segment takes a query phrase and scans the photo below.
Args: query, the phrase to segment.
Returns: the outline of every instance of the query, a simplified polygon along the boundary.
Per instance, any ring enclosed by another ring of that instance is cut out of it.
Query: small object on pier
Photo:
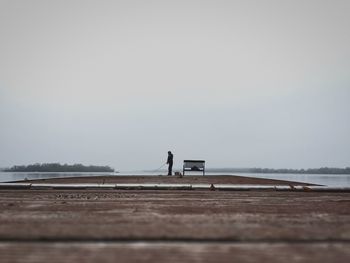
[[[181,178],[183,177],[182,173],[178,171],[176,171],[175,174],[175,176],[177,176]]]

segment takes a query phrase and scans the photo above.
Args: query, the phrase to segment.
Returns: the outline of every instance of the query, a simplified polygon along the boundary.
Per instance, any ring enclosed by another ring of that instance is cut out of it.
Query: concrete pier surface
[[[137,190],[18,190],[0,190],[0,244],[1,262],[338,262],[350,262],[350,192],[319,192],[235,191]]]
[[[48,184],[82,184],[80,183],[89,184],[138,184],[235,184],[240,185],[244,184],[255,185],[293,185],[306,186],[311,184],[306,183],[281,180],[258,178],[242,176],[223,175],[207,176],[189,176],[187,175],[183,177],[162,175],[156,176],[127,176],[118,174],[113,176],[98,176],[76,177],[66,177],[42,179],[27,180],[19,182],[19,183]]]

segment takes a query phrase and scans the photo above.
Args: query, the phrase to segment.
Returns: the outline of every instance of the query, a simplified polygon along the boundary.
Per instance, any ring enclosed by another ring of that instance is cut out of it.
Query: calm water
[[[350,175],[326,175],[304,174],[260,174],[252,173],[224,173],[228,175],[237,175],[251,177],[263,178],[285,180],[317,184],[329,186],[345,186],[350,187]],[[0,182],[18,181],[26,179],[39,179],[50,178],[65,177],[88,176],[93,176],[112,175],[116,176],[121,175],[130,175],[128,176],[137,175],[159,175],[161,174],[166,175],[165,171],[151,172],[140,172],[138,171],[134,172],[128,171],[130,172],[122,172],[118,174],[112,173],[14,173],[0,172]],[[223,173],[207,173],[207,175],[222,175]],[[202,173],[194,173],[199,175]]]

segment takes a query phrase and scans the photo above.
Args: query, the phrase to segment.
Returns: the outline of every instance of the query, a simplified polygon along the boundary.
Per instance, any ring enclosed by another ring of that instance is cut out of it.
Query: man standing
[[[171,176],[172,175],[173,159],[173,155],[170,150],[169,152],[168,150],[168,156],[167,160],[168,168],[168,176]]]

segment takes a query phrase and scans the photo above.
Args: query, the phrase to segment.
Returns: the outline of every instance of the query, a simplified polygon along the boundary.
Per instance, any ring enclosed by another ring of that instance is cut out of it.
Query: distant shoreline
[[[73,164],[73,165],[54,163],[47,163],[41,164],[37,163],[39,164],[25,165],[16,165],[10,168],[4,169],[3,168],[2,172],[114,172],[116,171],[112,168],[108,166],[101,166],[91,165],[87,166],[80,164]]]
[[[207,172],[228,173],[245,173],[278,174],[350,174],[350,167],[342,168],[334,168],[325,167],[321,168],[299,169],[283,169],[261,168],[207,168],[206,170]]]

